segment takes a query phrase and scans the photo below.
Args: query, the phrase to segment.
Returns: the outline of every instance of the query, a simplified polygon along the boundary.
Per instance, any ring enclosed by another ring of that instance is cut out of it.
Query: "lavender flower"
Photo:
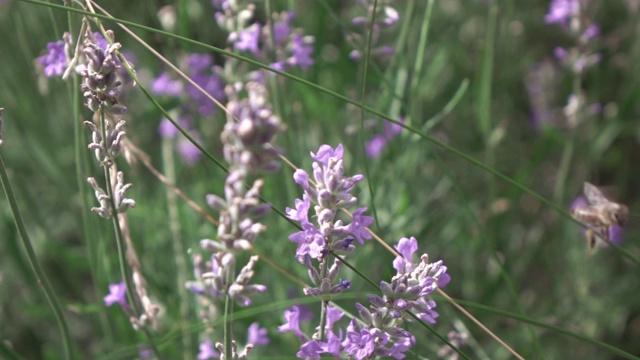
[[[269,344],[270,340],[268,336],[268,332],[266,328],[261,328],[258,322],[253,322],[248,328],[247,343],[251,344],[255,346],[264,346]]]
[[[411,259],[418,248],[416,238],[401,238],[396,248],[401,255],[394,260],[393,265],[397,272],[390,283],[381,282],[382,296],[368,295],[371,304],[368,308],[356,302],[356,306],[360,319],[352,319],[343,334],[342,330],[335,332],[334,325],[343,316],[342,312],[331,307],[327,308],[326,339],[318,339],[315,335],[310,339],[300,331],[298,320],[299,312],[295,309],[284,312],[287,323],[279,327],[279,331],[293,331],[300,339],[307,340],[301,346],[297,356],[318,360],[321,354],[329,354],[342,359],[342,352],[355,359],[369,359],[377,356],[403,359],[407,351],[417,343],[414,335],[400,326],[415,319],[408,312],[427,322],[434,323],[438,315],[435,311],[436,303],[428,297],[436,289],[447,285],[450,279],[442,262],[429,263],[427,254],[423,254],[417,264]]]
[[[238,83],[226,87],[225,91],[229,100],[227,107],[229,112],[227,122],[221,136],[224,146],[223,152],[226,160],[230,163],[235,164],[240,172],[244,174],[262,171],[272,172],[280,168],[277,159],[281,152],[271,145],[276,135],[284,129],[279,117],[275,114],[267,100],[268,93],[266,87],[257,81],[251,81],[244,85]],[[240,97],[246,93],[246,97]]]
[[[278,327],[278,332],[286,332],[290,331],[294,333],[298,338],[303,339],[307,336],[301,331],[299,323],[300,310],[297,305],[293,307],[284,311],[284,316],[286,323]]]
[[[192,142],[185,138],[181,138],[177,144],[177,150],[180,157],[184,160],[187,165],[194,165],[201,160],[203,155],[200,149],[195,146]],[[196,133],[191,135],[196,141],[200,138]]]
[[[357,30],[347,34],[346,39],[349,44],[355,49],[349,53],[349,58],[356,61],[361,59],[363,55],[362,50],[369,44],[365,43],[367,38],[366,33],[371,32],[371,54],[375,57],[386,57],[394,54],[396,50],[392,47],[381,43],[381,36],[382,32],[396,24],[400,19],[399,14],[396,9],[391,6],[393,0],[387,0],[377,1],[376,13],[372,24],[371,21],[374,9],[374,2],[370,0],[360,0],[356,3],[361,7],[360,11],[363,15],[354,17],[351,22]]]
[[[117,213],[123,213],[130,208],[135,207],[136,205],[135,201],[125,197],[125,192],[133,185],[129,184],[124,184],[122,172],[118,172],[116,176],[117,180],[114,189],[114,204]],[[111,208],[110,199],[107,193],[99,186],[94,178],[90,177],[87,180],[94,190],[96,197],[100,204],[100,208],[91,208],[92,211],[104,218],[111,218],[113,215]]]
[[[87,29],[84,41],[83,50],[82,50],[88,61],[86,68],[80,72],[83,78],[82,87],[83,95],[85,98],[85,105],[94,112],[98,112],[102,109],[112,114],[121,114],[127,111],[126,107],[118,103],[117,97],[120,93],[120,89],[121,81],[119,81],[116,71],[121,66],[115,55],[115,54],[121,47],[120,43],[115,42],[111,45],[102,48],[97,38]],[[109,30],[107,33],[114,42],[114,38],[113,32]]]
[[[569,21],[577,16],[579,11],[580,1],[578,0],[552,0],[550,5],[549,12],[545,17],[545,22],[549,24],[556,24],[567,25]]]
[[[200,343],[199,348],[199,352],[196,359],[201,360],[216,359],[220,358],[220,354],[215,348],[211,340],[205,340],[204,342]]]
[[[126,291],[126,285],[124,281],[119,282],[121,283],[109,284],[109,291],[110,293],[103,298],[105,305],[109,307],[117,303],[126,311],[129,311],[129,306],[127,302]]]
[[[385,146],[390,141],[396,136],[401,133],[403,129],[402,126],[392,123],[386,122],[385,120],[383,127],[383,134],[376,134],[365,144],[365,148],[367,156],[371,158],[377,158]],[[402,118],[400,120],[403,124],[406,120]]]
[[[256,55],[260,54],[259,44],[260,40],[261,28],[260,24],[256,23],[249,27],[239,32],[236,40],[233,45],[236,50],[243,51],[248,51]]]
[[[218,69],[213,64],[213,58],[207,54],[199,54],[195,53],[187,56],[185,60],[188,76],[211,96],[219,101],[224,99],[224,93],[223,89],[224,85],[222,78],[218,74]],[[204,94],[192,84],[186,84],[185,89],[186,93],[195,104],[199,114],[204,117],[212,115],[216,108],[214,103]]]
[[[249,52],[258,59],[262,61],[270,61],[270,67],[282,71],[292,67],[298,67],[304,71],[308,70],[314,63],[312,56],[315,38],[311,36],[305,36],[301,29],[294,29],[292,23],[295,17],[295,13],[291,11],[272,14],[273,34],[271,34],[271,27],[263,25],[257,22],[250,23],[256,8],[252,3],[233,1],[212,1],[213,6],[218,10],[215,15],[218,25],[229,33],[227,40],[235,49],[241,52]],[[275,61],[271,58],[275,53]]]
[[[248,176],[263,171],[270,171],[278,168],[275,158],[279,153],[271,144],[278,132],[283,130],[280,120],[272,111],[268,103],[266,87],[256,82],[250,82],[245,85],[239,83],[227,86],[226,90],[229,100],[227,108],[231,112],[221,136],[225,158],[229,163],[229,170],[224,189],[224,198],[209,193],[206,200],[209,205],[220,213],[217,239],[204,239],[200,241],[201,248],[212,253],[210,271],[202,272],[198,268],[202,259],[196,258],[196,281],[188,282],[187,287],[201,296],[203,307],[213,308],[211,300],[217,297],[225,296],[242,306],[251,306],[253,295],[267,291],[265,285],[250,283],[255,273],[254,267],[258,260],[258,256],[251,256],[248,263],[236,274],[236,254],[252,249],[254,240],[266,227],[256,220],[270,210],[270,204],[261,204],[259,193],[263,183],[262,179],[255,180],[251,188],[247,190],[245,186]],[[254,344],[250,343],[246,345],[242,353],[238,353],[235,341],[225,344],[216,343],[216,348],[223,353],[223,358],[244,359],[253,348]],[[250,340],[260,344],[268,342],[265,329],[259,329],[256,325],[251,327]],[[211,314],[207,312],[202,314],[204,321],[210,321]],[[231,348],[231,353],[224,353],[225,348]],[[204,58],[203,67],[209,66]],[[227,334],[226,340],[231,339],[231,334]]]
[[[356,302],[356,307],[363,323],[352,320],[347,330],[346,339],[343,343],[346,352],[359,360],[373,355],[382,356],[388,356],[400,359],[405,357],[404,353],[415,344],[415,338],[411,333],[399,327],[403,322],[411,322],[415,320],[408,314],[409,310],[420,319],[433,324],[438,315],[434,310],[436,303],[428,297],[435,289],[446,286],[450,280],[450,276],[446,272],[447,268],[439,261],[435,263],[429,263],[427,254],[422,254],[420,263],[413,263],[412,258],[417,248],[417,242],[415,238],[401,238],[396,248],[402,256],[396,257],[393,264],[398,273],[392,279],[391,283],[381,282],[383,297],[372,295],[367,296],[372,305],[368,308]]]
[[[595,24],[591,23],[586,11],[587,1],[577,0],[552,0],[549,13],[545,16],[545,22],[552,24],[560,24],[575,40],[575,44],[570,48],[557,47],[553,50],[554,55],[570,72],[576,82],[576,92],[569,97],[569,102],[565,108],[565,113],[568,127],[574,128],[586,117],[589,107],[581,90],[580,80],[588,69],[599,63],[602,57],[600,53],[595,52],[594,40],[600,35],[600,28]]]
[[[110,121],[105,119],[104,124],[106,136],[106,140],[103,139],[102,132],[93,122],[87,121],[83,123],[92,130],[92,143],[88,144],[88,148],[94,151],[96,158],[102,165],[111,166],[116,157],[121,153],[122,147],[122,141],[126,134],[122,129],[126,123],[124,120],[119,121],[112,130]]]
[[[194,145],[191,141],[184,137],[180,137],[176,143],[176,149],[181,158],[189,165],[193,165],[199,162],[202,158],[202,153],[199,148]],[[162,119],[158,127],[158,132],[162,137],[169,138],[177,138],[180,134],[179,130],[167,119]],[[200,143],[200,136],[198,131],[194,128],[190,129],[192,121],[190,117],[186,116],[181,116],[174,120],[184,129],[187,129],[191,137]]]
[[[172,97],[178,97],[183,93],[184,89],[183,83],[179,80],[172,79],[168,73],[164,72],[154,79],[151,85],[151,91],[156,94],[169,96]]]
[[[64,72],[67,68],[69,63],[69,55],[68,57],[69,45],[71,42],[71,37],[69,33],[65,33],[62,40],[48,43],[47,48],[48,53],[36,59],[37,63],[44,69],[44,73],[46,77],[62,76]]]
[[[305,341],[301,346],[296,356],[313,359],[320,359],[320,354],[330,354],[340,359],[341,344],[341,340],[344,335],[340,329],[338,335],[334,334],[333,330],[335,323],[343,317],[344,313],[338,308],[331,306],[327,307],[325,328],[327,336],[326,341],[314,339],[310,339],[299,329],[299,320],[303,317],[301,306],[295,306],[285,311],[285,315],[286,323],[278,327],[280,332],[285,332],[292,331],[301,341]]]
[[[167,119],[165,118],[161,120],[157,130],[159,134],[163,137],[170,138],[175,138],[180,134],[179,130]],[[183,116],[178,118],[174,120],[183,128],[187,128],[191,125],[191,121],[189,117]]]
[[[361,244],[371,237],[366,227],[373,223],[373,218],[361,215],[367,208],[358,209],[355,213],[351,223],[346,225],[340,220],[335,220],[339,209],[348,208],[354,205],[357,200],[350,192],[363,178],[361,174],[349,177],[344,176],[343,161],[343,148],[340,144],[335,150],[328,145],[322,145],[316,154],[312,153],[315,185],[311,186],[309,180],[309,176],[303,169],[298,169],[294,174],[294,181],[304,189],[302,200],[296,199],[296,209],[286,208],[288,218],[299,222],[303,229],[293,234],[288,238],[293,242],[299,243],[296,256],[299,262],[304,262],[304,257],[308,255],[315,259],[322,258],[331,251],[343,254],[353,251],[352,240],[357,239]],[[317,226],[312,224],[308,220],[308,211],[312,202],[316,204],[314,208],[318,222]]]

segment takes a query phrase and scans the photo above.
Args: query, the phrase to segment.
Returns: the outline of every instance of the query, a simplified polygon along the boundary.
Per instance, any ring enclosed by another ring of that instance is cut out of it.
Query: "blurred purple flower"
[[[192,142],[185,138],[182,138],[177,144],[177,150],[182,159],[188,164],[191,165],[196,164],[202,157],[202,153]]]
[[[213,59],[210,55],[204,54],[195,53],[189,54],[186,58],[186,67],[193,72],[197,72],[208,68],[212,65]]]
[[[169,138],[173,138],[180,134],[179,130],[166,118],[162,119],[158,127],[158,132],[161,136]],[[191,120],[187,117],[180,117],[174,120],[182,127],[186,129],[191,125]]]
[[[242,51],[249,51],[256,55],[260,54],[259,43],[261,31],[261,27],[259,23],[254,23],[253,25],[239,32],[237,40],[234,42],[234,46],[237,50]]]
[[[387,139],[383,135],[375,134],[365,145],[365,149],[366,155],[370,158],[375,158],[379,157],[387,142]]]
[[[280,21],[275,22],[273,26],[274,36],[274,42],[278,45],[284,42],[289,35],[291,34],[292,30],[292,23],[295,17],[295,12],[289,11],[282,16]]]
[[[377,158],[388,142],[396,136],[403,131],[403,127],[397,124],[385,121],[383,125],[383,134],[377,134],[373,135],[371,139],[365,144],[365,152],[369,158]],[[405,119],[400,117],[400,122],[405,123]]]
[[[37,58],[37,63],[43,67],[45,76],[47,77],[62,76],[68,65],[68,61],[65,49],[66,44],[64,40],[60,40],[55,42],[51,42],[47,44],[47,49],[48,53],[42,56]]]
[[[549,24],[557,24],[566,25],[572,17],[578,16],[579,4],[579,0],[552,0],[550,5],[549,12],[545,17],[545,22]]]
[[[214,61],[210,55],[202,54],[192,54],[187,57],[188,74],[196,84],[215,99],[221,101],[224,97],[224,83],[222,79],[211,65]],[[198,112],[203,116],[209,116],[215,111],[216,107],[214,103],[209,98],[193,85],[187,83],[186,90],[187,95],[196,103]]]
[[[151,91],[156,94],[177,97],[181,95],[183,91],[183,86],[182,82],[178,79],[171,79],[170,75],[166,72],[163,72],[153,81],[151,87]]]
[[[207,340],[199,344],[199,352],[196,359],[200,360],[217,359],[221,356],[215,348],[211,340]]]
[[[583,34],[584,39],[587,41],[597,38],[600,34],[600,28],[596,25],[595,24],[586,28]]]
[[[304,339],[306,338],[300,329],[299,324],[300,310],[298,306],[294,306],[284,311],[284,315],[286,322],[285,324],[279,326],[278,329],[279,332],[286,332],[290,331],[294,333],[299,339]]]
[[[129,310],[129,306],[127,302],[126,293],[126,285],[124,281],[114,284],[109,284],[109,289],[110,293],[103,298],[104,301],[107,307],[109,307],[116,303],[117,303],[125,310]]]
[[[268,332],[266,328],[261,328],[258,322],[253,322],[248,328],[248,338],[247,343],[253,344],[255,346],[262,346],[270,344],[270,339],[268,337]]]
[[[291,66],[298,66],[304,71],[308,70],[308,68],[314,64],[314,60],[311,56],[314,50],[312,45],[314,41],[312,37],[306,37],[298,33],[299,34],[294,34],[291,40],[291,56],[287,60],[287,64]]]

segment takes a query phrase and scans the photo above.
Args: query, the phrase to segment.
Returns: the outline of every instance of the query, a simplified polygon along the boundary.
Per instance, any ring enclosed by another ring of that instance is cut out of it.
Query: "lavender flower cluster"
[[[300,223],[302,230],[291,235],[288,239],[298,244],[296,258],[305,265],[314,287],[304,288],[304,294],[321,299],[327,319],[322,319],[317,332],[311,336],[305,335],[300,328],[301,307],[294,307],[284,312],[287,323],[279,327],[280,332],[292,332],[303,342],[296,356],[307,359],[320,359],[321,354],[328,354],[341,359],[343,353],[354,359],[367,359],[377,355],[403,359],[406,352],[417,342],[413,334],[402,328],[402,323],[414,321],[412,314],[422,321],[434,323],[438,315],[435,311],[436,303],[428,297],[436,289],[444,286],[451,280],[442,261],[431,263],[424,253],[416,264],[411,260],[417,248],[416,238],[402,238],[396,248],[401,255],[396,258],[393,265],[397,272],[390,282],[381,281],[382,296],[368,295],[370,307],[355,303],[360,319],[352,319],[345,330],[335,330],[334,325],[345,313],[327,304],[331,299],[349,288],[350,282],[338,278],[341,261],[335,258],[332,267],[327,264],[330,255],[346,255],[355,249],[355,239],[362,245],[371,235],[366,227],[372,224],[373,218],[363,215],[367,208],[360,208],[354,212],[352,221],[348,225],[336,219],[337,211],[354,206],[358,200],[351,193],[356,184],[363,179],[362,175],[345,176],[343,166],[343,148],[340,144],[335,149],[328,145],[322,145],[316,154],[311,153],[315,183],[311,182],[307,173],[300,169],[295,172],[294,181],[304,189],[303,199],[295,199],[295,209],[287,208],[287,217]],[[309,221],[310,203],[313,203],[317,225]]]
[[[592,21],[588,13],[589,1],[583,0],[551,0],[549,11],[543,20],[548,24],[557,25],[574,40],[573,46],[567,48],[558,46],[553,50],[554,56],[565,69],[576,79],[580,80],[586,72],[600,62],[602,55],[596,51],[600,30],[599,26]],[[562,110],[564,121],[554,120],[555,116],[549,105],[550,92],[549,85],[557,78],[556,69],[551,65],[543,62],[532,67],[527,76],[527,90],[531,99],[533,124],[539,126],[548,123],[556,123],[569,128],[575,128],[586,119],[601,112],[602,107],[599,103],[589,104],[583,90],[579,85],[579,81],[574,83],[574,88],[568,98],[566,105]]]
[[[251,306],[253,295],[265,292],[267,287],[261,284],[249,284],[255,273],[254,268],[259,256],[251,256],[249,262],[236,274],[237,255],[242,252],[251,250],[258,235],[266,229],[264,225],[256,221],[270,210],[270,204],[261,204],[259,194],[264,181],[256,179],[248,190],[245,185],[251,175],[277,170],[279,166],[276,160],[279,153],[272,144],[277,134],[284,130],[278,116],[274,114],[267,98],[268,94],[266,88],[261,83],[253,81],[246,84],[235,83],[226,87],[228,118],[221,136],[224,156],[230,165],[224,189],[224,198],[210,193],[206,199],[208,204],[220,213],[217,238],[201,240],[200,245],[204,250],[212,252],[211,261],[206,264],[206,271],[201,270],[202,260],[196,260],[196,280],[187,283],[187,288],[199,296],[202,309],[209,309],[215,306],[214,302],[227,296],[241,306]],[[208,334],[201,345],[199,358],[206,359],[212,350],[207,346],[211,341]],[[234,344],[233,354],[240,356],[246,356],[255,344],[248,342],[242,355],[237,355]],[[213,320],[214,314],[207,312],[200,313],[206,322]],[[218,343],[214,346],[224,354],[224,344]]]
[[[271,14],[272,26],[264,25],[257,21],[253,21],[255,13],[255,7],[251,1],[211,0],[216,11],[215,18],[219,27],[229,33],[227,40],[235,50],[242,52],[249,52],[258,60],[268,63],[270,67],[282,71],[292,67],[298,67],[304,71],[314,64],[312,56],[315,38],[311,36],[305,36],[301,29],[293,29],[292,25],[295,15],[293,11],[287,11]]]
[[[350,218],[341,214],[357,205],[357,198],[351,193],[364,176],[360,175],[346,176],[344,170],[344,147],[322,145],[313,157],[313,179],[302,169],[296,170],[293,179],[304,191],[301,199],[295,199],[295,209],[287,208],[286,215],[300,224],[301,229],[288,238],[297,245],[296,260],[306,266],[312,285],[304,289],[305,294],[321,300],[323,315],[315,334],[308,336],[299,327],[304,320],[303,305],[285,311],[286,323],[278,328],[282,332],[292,331],[302,342],[297,357],[319,360],[322,354],[360,359],[382,356],[403,359],[416,342],[415,336],[403,327],[408,322],[419,320],[434,324],[438,315],[430,295],[451,280],[442,261],[431,263],[425,253],[414,263],[417,242],[415,238],[402,238],[396,248],[399,255],[392,264],[398,273],[388,282],[380,281],[381,295],[368,295],[369,305],[355,304],[359,318],[352,318],[344,329],[336,325],[346,313],[328,303],[351,286],[351,282],[339,277],[342,261],[372,237],[368,227],[374,222],[364,207],[356,208]],[[208,325],[201,337],[198,359],[223,358],[245,359],[254,346],[268,344],[267,330],[254,323],[248,329],[248,339],[242,352],[234,339],[231,344],[214,342],[213,321],[219,317],[219,301],[229,299],[241,306],[251,306],[254,296],[268,290],[265,285],[252,283],[258,256],[251,256],[245,265],[238,264],[239,254],[252,249],[258,235],[267,229],[258,220],[270,210],[270,205],[261,203],[259,194],[264,182],[255,176],[279,169],[277,158],[282,152],[273,145],[276,136],[285,129],[268,100],[268,92],[261,74],[236,74],[231,60],[223,67],[215,65],[211,55],[194,53],[183,57],[183,66],[192,80],[208,94],[164,71],[152,82],[152,93],[170,98],[189,99],[177,110],[178,122],[198,137],[192,114],[208,117],[216,111],[209,96],[221,101],[226,99],[227,121],[221,135],[225,160],[229,163],[229,172],[224,184],[224,196],[208,194],[206,203],[220,214],[216,238],[200,240],[200,247],[212,255],[194,255],[194,279],[184,285],[197,297],[200,317]],[[127,107],[119,103],[122,81],[118,71],[123,67],[116,55],[121,47],[109,31],[107,39],[87,31],[82,49],[86,63],[75,66],[78,56],[70,57],[71,39],[67,34],[63,40],[48,45],[49,54],[37,59],[46,76],[60,76],[73,67],[83,76],[82,89],[87,108],[104,116],[99,123],[84,122],[93,131],[90,147],[98,161],[113,176],[112,187],[105,191],[93,177],[88,179],[101,206],[90,209],[105,219],[119,216],[137,204],[124,194],[132,185],[124,182],[124,174],[115,168],[115,159],[124,150],[125,120],[114,121],[113,117],[127,112]],[[256,21],[254,4],[248,1],[212,0],[218,25],[229,33],[227,41],[234,50],[247,53],[281,71],[295,67],[306,70],[315,63],[312,57],[314,38],[293,27],[294,12],[272,13],[266,25]],[[149,300],[137,259],[133,253],[133,270],[138,302],[130,304],[125,282],[109,285],[110,293],[103,298],[107,307],[118,303],[128,314],[139,301],[144,307],[141,317],[131,319],[136,327],[155,322],[159,308]],[[370,23],[373,8],[370,1],[360,0],[359,4],[366,10],[367,16],[356,17],[352,24],[361,29],[372,27],[376,54],[393,54],[393,48],[378,44],[381,31],[396,24],[400,15],[385,1],[379,4],[374,22]],[[385,133],[373,139],[367,147],[369,156],[376,157],[384,145],[401,131],[398,126],[385,126]],[[158,129],[164,137],[177,137],[177,130],[165,118]],[[347,39],[358,49],[364,48],[364,37],[353,34]],[[360,49],[349,54],[352,59],[361,59]],[[192,161],[197,161],[200,153],[190,148]]]
[[[367,35],[370,31],[371,41],[371,54],[375,57],[387,57],[395,54],[395,49],[391,46],[384,44],[381,39],[381,34],[386,30],[392,27],[399,21],[400,17],[398,12],[392,5],[396,0],[383,0],[379,1],[367,0],[358,0],[356,3],[358,7],[358,15],[351,20],[356,30],[346,35],[346,40],[354,49],[349,54],[349,58],[353,60],[359,60],[363,58],[363,50],[368,46],[367,39]]]

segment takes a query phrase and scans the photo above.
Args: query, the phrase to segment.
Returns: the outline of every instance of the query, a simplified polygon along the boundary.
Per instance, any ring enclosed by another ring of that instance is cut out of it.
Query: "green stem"
[[[321,341],[325,341],[325,332],[326,314],[328,303],[328,301],[324,300],[321,303],[321,310],[319,327],[318,332],[319,330],[319,337]],[[325,279],[327,276],[327,262],[328,258],[325,258],[320,264],[320,279]]]
[[[233,327],[233,301],[227,292],[225,299],[224,325],[224,339],[225,355],[224,353],[226,359],[232,359],[232,349],[233,333],[232,335]]]
[[[169,218],[169,223],[172,234],[175,264],[177,272],[177,287],[180,300],[180,313],[181,317],[180,326],[182,333],[183,359],[192,359],[193,355],[191,351],[192,345],[192,339],[188,324],[190,299],[188,291],[185,285],[187,281],[187,268],[183,240],[181,235],[176,192],[167,187],[166,194],[168,203],[167,207]],[[168,139],[163,139],[162,146],[162,155],[166,177],[171,183],[176,184],[175,163],[172,148],[174,143]]]
[[[40,287],[43,291],[48,302],[53,312],[62,335],[63,344],[65,355],[65,359],[74,359],[71,339],[67,324],[60,304],[37,259],[36,255],[29,238],[19,211],[9,180],[2,157],[0,155],[0,180],[11,209],[13,217],[23,245],[27,255],[28,261]]]
[[[103,168],[105,180],[105,185],[111,208],[111,216],[118,254],[120,271],[126,286],[126,292],[127,300],[131,308],[132,313],[136,318],[140,318],[140,311],[138,305],[134,296],[135,290],[130,274],[126,265],[128,265],[126,251],[126,246],[123,239],[115,203],[112,184],[110,176],[111,171],[115,171],[115,163],[111,164],[104,164]],[[146,326],[141,326],[141,329],[147,338],[150,348],[154,353],[159,360],[160,354],[150,333]],[[100,109],[100,119],[101,131],[103,142],[106,152],[106,133],[104,109]]]

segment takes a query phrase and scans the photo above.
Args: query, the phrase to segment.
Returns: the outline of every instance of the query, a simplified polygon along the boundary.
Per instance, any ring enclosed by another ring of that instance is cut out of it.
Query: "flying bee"
[[[610,240],[610,228],[614,225],[624,226],[628,216],[628,206],[608,200],[597,187],[585,181],[583,190],[589,205],[577,206],[572,210],[572,216],[576,219],[583,222],[589,226],[586,233],[589,249],[592,251],[596,244],[597,236],[602,236],[605,240]]]

